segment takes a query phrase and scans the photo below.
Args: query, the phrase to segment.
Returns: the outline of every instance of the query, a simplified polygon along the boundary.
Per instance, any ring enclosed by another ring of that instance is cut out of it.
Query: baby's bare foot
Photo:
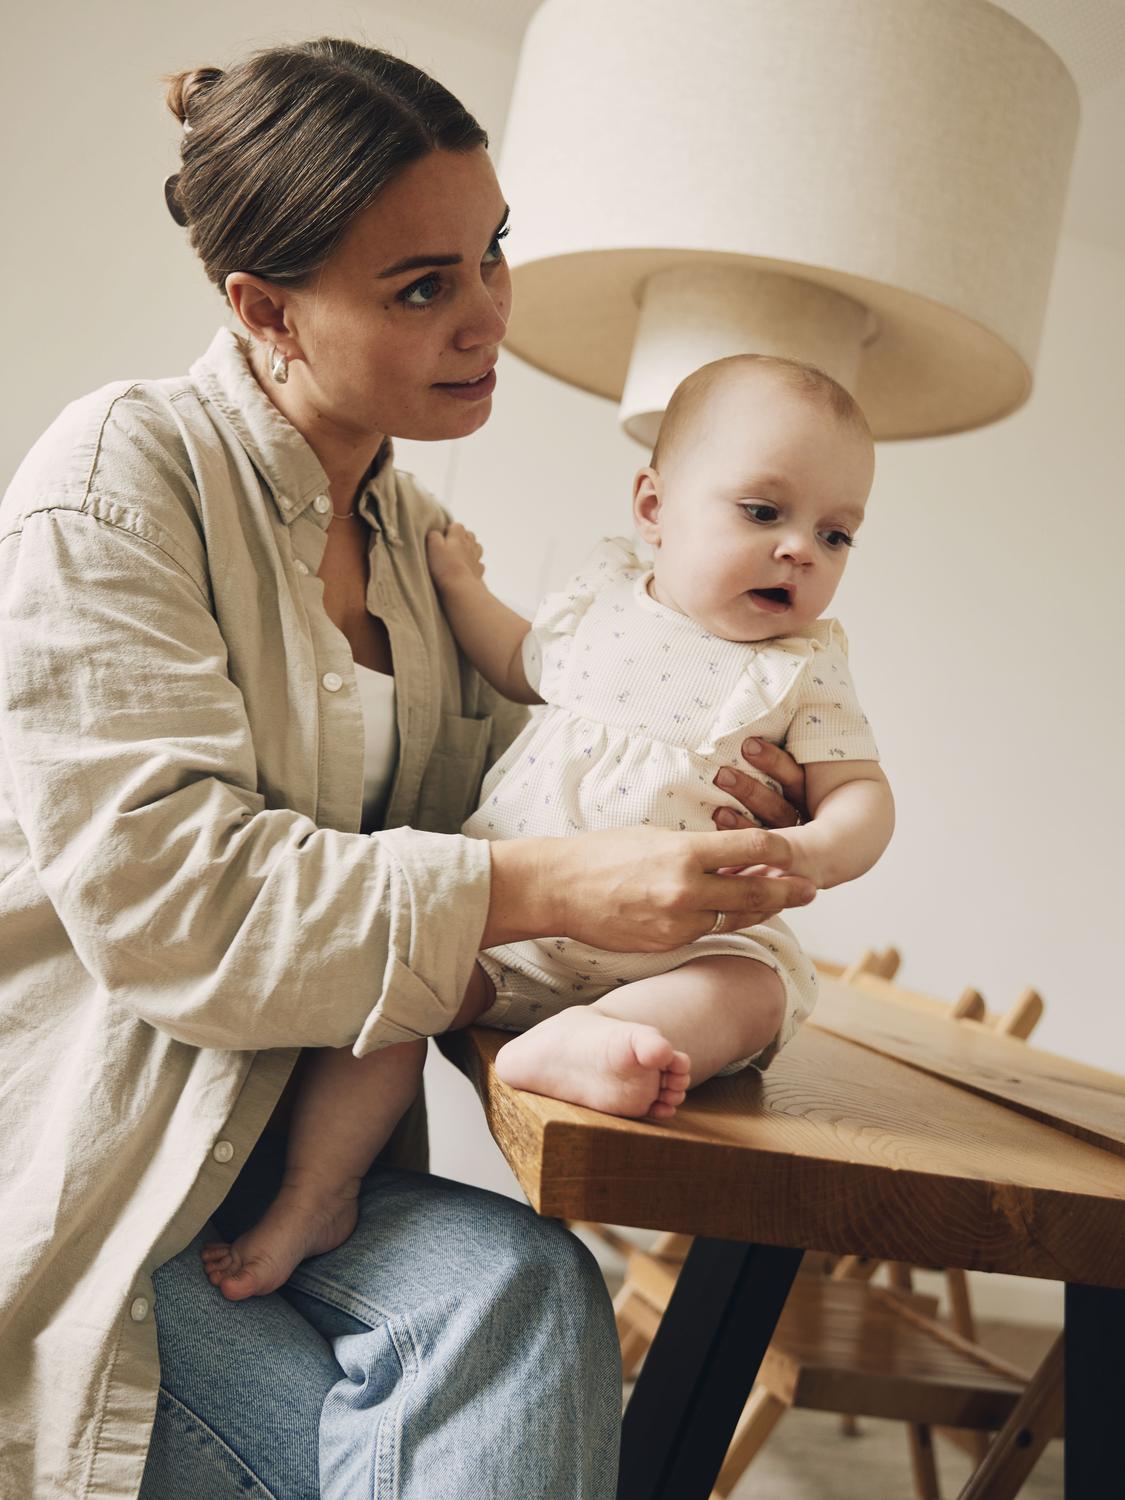
[[[212,1242],[202,1246],[201,1257],[207,1278],[231,1301],[270,1293],[283,1284],[302,1259],[334,1249],[352,1233],[358,1216],[357,1203],[358,1182],[343,1189],[309,1181],[290,1182],[288,1178],[260,1221],[231,1244]]]
[[[628,1118],[669,1119],[684,1099],[690,1082],[690,1059],[676,1048],[653,1026],[617,1019],[591,1008],[576,1006],[546,1020],[502,1046],[495,1061],[499,1078],[512,1086]]]

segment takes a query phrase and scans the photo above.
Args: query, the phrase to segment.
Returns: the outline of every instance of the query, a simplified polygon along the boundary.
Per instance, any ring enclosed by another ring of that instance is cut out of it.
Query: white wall
[[[164,106],[162,76],[181,69],[227,62],[256,48],[323,35],[346,35],[392,51],[439,77],[499,140],[516,63],[513,52],[450,29],[426,25],[426,3],[359,4],[336,0],[194,0],[188,5],[159,5],[140,0],[42,0],[6,8],[0,61],[0,202],[3,206],[3,278],[4,357],[0,362],[0,393],[6,417],[0,437],[0,484],[5,485],[26,448],[68,399],[113,379],[166,376],[183,371],[207,345],[226,308],[165,208],[162,182],[178,165],[180,127]]]
[[[1070,238],[1061,247],[1033,401],[1014,417],[979,434],[883,448],[868,521],[837,602],[851,638],[854,671],[899,798],[899,833],[878,870],[849,889],[828,893],[794,921],[812,951],[844,959],[868,944],[896,943],[906,953],[905,982],[947,996],[972,981],[1000,1006],[1031,982],[1048,1000],[1041,1043],[1078,1059],[1125,1071],[1125,1010],[1121,998],[1119,841],[1125,824],[1118,746],[1122,735],[1125,434],[1119,352],[1125,345],[1125,256]],[[515,59],[501,44],[425,23],[427,8],[263,0],[159,8],[134,0],[108,5],[48,0],[7,19],[0,91],[5,238],[0,483],[65,400],[109,379],[181,371],[208,341],[222,308],[162,205],[161,180],[175,166],[176,126],[161,104],[160,73],[225,60],[251,46],[338,30],[402,52],[450,85],[499,140]],[[461,445],[400,444],[400,460],[435,487],[483,537],[496,590],[529,607],[543,587],[560,582],[596,536],[627,529],[630,479],[643,454],[617,431],[613,408],[502,358],[493,421]],[[511,1187],[464,1083],[441,1063],[429,1076],[437,1167],[454,1175]]]
[[[903,982],[948,997],[970,982],[1001,1008],[1027,983],[1041,989],[1048,1006],[1036,1040],[1083,1061],[1125,1070],[1120,910],[1125,892],[1119,848],[1125,829],[1125,791],[1118,773],[1125,687],[1125,423],[1122,419],[1120,353],[1125,344],[1125,256],[1069,238],[1061,246],[1033,398],[1021,412],[992,428],[951,438],[880,446],[875,487],[863,531],[833,608],[848,627],[855,676],[896,791],[900,819],[894,843],[876,870],[850,887],[828,893],[792,920],[812,952],[840,958],[892,941],[904,952]],[[483,537],[494,588],[526,603],[542,583],[557,586],[592,537],[628,528],[630,477],[645,455],[618,432],[610,404],[569,390],[509,358],[502,361],[493,420],[455,453],[446,494],[461,517]]]

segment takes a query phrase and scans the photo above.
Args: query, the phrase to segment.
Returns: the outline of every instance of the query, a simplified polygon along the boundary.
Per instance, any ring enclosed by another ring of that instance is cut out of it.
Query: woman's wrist
[[[491,874],[489,909],[480,944],[482,948],[554,934],[563,930],[563,909],[557,893],[565,889],[566,876],[559,868],[558,853],[567,840],[542,837],[494,841],[490,842]]]

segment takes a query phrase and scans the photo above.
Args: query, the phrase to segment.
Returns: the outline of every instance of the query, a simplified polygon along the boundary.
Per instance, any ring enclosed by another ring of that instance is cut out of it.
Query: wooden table
[[[1069,1500],[1125,1495],[1125,1468],[1117,1426],[1125,1409],[1125,1079],[1063,1059],[967,1023],[951,1024],[824,979],[817,1014],[763,1076],[752,1070],[702,1086],[668,1125],[628,1121],[507,1088],[490,1066],[506,1034],[479,1028],[442,1038],[444,1050],[475,1082],[494,1135],[534,1208],[543,1215],[685,1232],[697,1237],[628,1405],[623,1424],[620,1500],[706,1500],[805,1248],[858,1254],[920,1265],[1012,1273],[1066,1282],[1066,1492]]]

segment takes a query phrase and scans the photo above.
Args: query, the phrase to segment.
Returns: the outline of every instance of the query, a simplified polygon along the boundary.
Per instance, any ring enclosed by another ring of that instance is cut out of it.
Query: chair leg
[[[957,1334],[973,1343],[979,1342],[970,1300],[967,1276],[962,1269],[950,1268],[944,1273],[950,1301],[950,1321]],[[977,1465],[983,1462],[989,1450],[990,1442],[988,1433],[976,1431],[965,1431],[953,1439],[970,1453]]]
[[[940,1500],[940,1491],[931,1428],[921,1424],[909,1424],[907,1431],[915,1495],[917,1500]]]
[[[737,1483],[788,1408],[786,1403],[763,1386],[757,1386],[753,1390],[740,1418],[725,1459],[712,1492],[712,1500],[725,1500]]]
[[[640,1362],[650,1345],[656,1326],[659,1322],[659,1315],[626,1283],[621,1289],[614,1300],[615,1321],[621,1349],[622,1377],[625,1382],[633,1377]]]
[[[1047,1443],[1061,1428],[1064,1403],[1064,1360],[1065,1336],[1060,1334],[1028,1384],[1020,1400],[991,1444],[984,1460],[971,1476],[960,1493],[959,1500],[1012,1500],[1019,1492]]]

